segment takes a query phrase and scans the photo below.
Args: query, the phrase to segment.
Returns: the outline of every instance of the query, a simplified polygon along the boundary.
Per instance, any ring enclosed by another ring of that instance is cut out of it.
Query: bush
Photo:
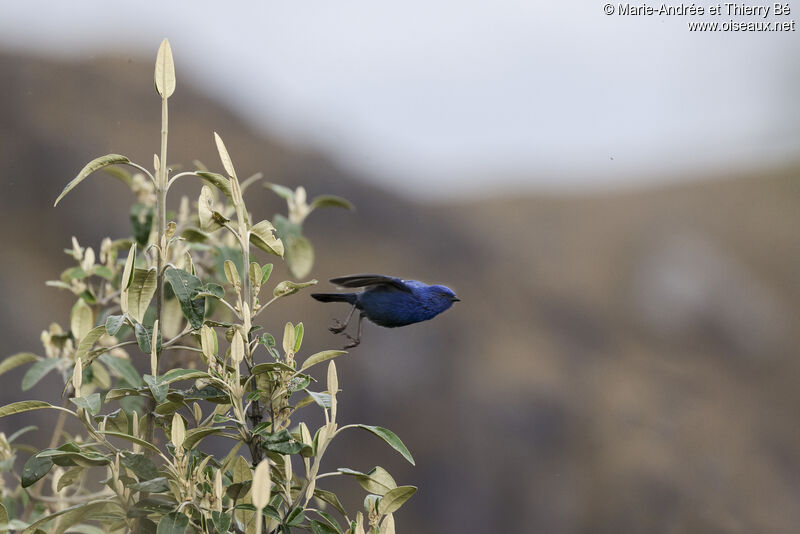
[[[44,408],[60,412],[49,447],[29,456],[19,476],[14,469],[18,452],[30,451],[18,438],[35,427],[25,427],[8,436],[0,434],[1,495],[0,530],[32,532],[248,532],[364,533],[364,514],[349,515],[335,494],[320,487],[324,477],[351,476],[366,490],[365,509],[369,532],[394,533],[393,513],[417,490],[412,486],[398,486],[387,471],[379,467],[365,473],[343,468],[321,474],[322,458],[331,441],[347,429],[361,429],[380,437],[413,464],[412,456],[397,436],[385,428],[359,424],[340,425],[337,410],[338,378],[334,359],[345,351],[327,350],[301,358],[304,324],[287,322],[280,343],[254,322],[278,302],[317,282],[280,281],[262,302],[274,265],[252,261],[252,247],[286,261],[290,272],[299,279],[309,275],[314,259],[312,244],[302,235],[303,220],[316,208],[328,206],[351,207],[344,199],[324,195],[307,202],[305,190],[266,184],[288,202],[288,215],[252,223],[243,194],[260,179],[259,173],[240,182],[221,137],[213,134],[225,173],[210,172],[204,168],[171,176],[167,165],[167,102],[176,87],[171,50],[166,39],[158,51],[154,82],[162,103],[161,154],[154,157],[154,173],[124,156],[112,154],[92,160],[64,189],[55,204],[92,173],[101,169],[125,183],[137,197],[130,213],[132,236],[124,239],[104,239],[97,254],[74,239],[68,253],[76,263],[48,285],[73,293],[77,299],[71,311],[68,330],[55,323],[41,335],[45,356],[17,353],[0,363],[0,373],[31,363],[21,383],[26,391],[50,372],[61,373],[63,406],[34,399],[0,407],[0,417]],[[176,214],[166,212],[167,192],[177,179],[191,177],[203,181],[195,213],[184,196]],[[232,447],[222,459],[202,451],[198,445],[208,436],[227,437]],[[314,406],[323,411],[325,424],[313,432],[297,415],[300,409]],[[163,354],[169,350],[188,354],[186,367],[163,371]],[[149,374],[139,374],[127,350],[138,350],[149,357]],[[327,361],[326,391],[319,391],[309,370]],[[64,428],[69,417],[79,421],[80,432],[70,435]],[[5,485],[13,475],[16,487]]]

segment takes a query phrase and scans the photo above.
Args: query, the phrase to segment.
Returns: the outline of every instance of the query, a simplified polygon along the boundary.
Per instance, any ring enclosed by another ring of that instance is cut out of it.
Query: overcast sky
[[[179,83],[187,76],[244,113],[259,127],[323,147],[348,165],[368,171],[389,182],[438,194],[449,194],[507,182],[538,188],[604,187],[668,177],[684,179],[741,166],[751,168],[781,162],[800,154],[800,33],[688,32],[688,21],[789,21],[800,16],[800,3],[789,17],[770,14],[766,19],[719,16],[608,16],[603,13],[604,0],[582,0],[573,2],[430,0],[377,1],[373,0],[213,2],[207,1],[4,1],[0,9],[0,47],[85,58],[108,52],[154,56],[161,37],[169,37],[176,59]]]

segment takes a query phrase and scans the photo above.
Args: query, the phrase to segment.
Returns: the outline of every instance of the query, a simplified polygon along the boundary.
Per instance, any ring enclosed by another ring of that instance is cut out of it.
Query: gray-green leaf
[[[369,431],[382,439],[401,454],[408,462],[415,466],[415,462],[411,454],[398,436],[391,431],[383,427],[360,424],[355,426]]]
[[[181,512],[172,512],[162,517],[158,524],[157,530],[157,534],[184,534],[189,524],[189,520],[187,516]]]
[[[165,274],[166,280],[171,285],[174,292],[179,301],[184,315],[190,323],[193,329],[197,330],[202,327],[205,313],[205,297],[196,298],[198,294],[203,290],[203,285],[200,279],[183,270],[171,268],[167,270]]]
[[[72,181],[70,181],[55,201],[54,206],[56,206],[62,198],[87,177],[94,172],[104,167],[115,164],[123,164],[131,162],[127,157],[116,154],[110,154],[95,159],[88,163],[78,174]]]
[[[393,513],[403,505],[417,490],[417,488],[413,486],[399,486],[387,492],[381,499],[378,504],[378,512],[382,515]]]
[[[43,377],[51,371],[57,368],[61,362],[61,360],[57,358],[46,358],[36,362],[36,363],[29,368],[23,377],[21,387],[22,391],[27,391],[37,384]]]
[[[41,359],[40,357],[32,353],[24,352],[26,353],[18,353],[8,357],[0,363],[0,375],[1,375],[21,365]]]

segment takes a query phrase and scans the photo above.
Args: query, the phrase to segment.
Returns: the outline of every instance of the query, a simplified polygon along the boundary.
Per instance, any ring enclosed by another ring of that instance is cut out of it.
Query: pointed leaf
[[[381,499],[378,504],[378,511],[381,515],[390,514],[399,509],[417,490],[417,488],[413,486],[399,486],[386,493]]]
[[[356,425],[356,427],[364,429],[383,439],[387,443],[396,450],[408,461],[413,465],[416,465],[411,454],[396,434],[389,430],[383,427],[360,424]]]
[[[198,171],[196,174],[217,188],[230,199],[232,200],[232,194],[230,180],[221,174],[209,172],[204,172]]]
[[[56,358],[47,358],[38,361],[28,369],[22,379],[21,388],[23,391],[27,391],[37,384],[46,374],[55,369],[60,365],[62,359]]]
[[[229,176],[235,178],[236,176],[232,162],[224,143],[219,135],[214,131],[214,137],[216,146],[218,150],[223,167],[225,169]]]
[[[300,368],[300,371],[304,371],[312,366],[325,361],[347,353],[347,351],[341,350],[326,350],[314,354],[308,357],[303,363]]]
[[[107,317],[105,324],[106,333],[110,336],[115,336],[123,325],[125,321],[125,315],[111,315]]]
[[[141,269],[135,269],[132,282],[129,288],[128,299],[128,313],[136,322],[142,322],[146,311],[156,291],[157,282],[156,269],[152,268],[147,270]]]
[[[91,415],[95,415],[99,412],[101,405],[101,400],[99,391],[85,397],[78,397],[69,399],[73,404],[88,411]]]
[[[344,198],[332,195],[321,195],[314,198],[311,203],[310,206],[312,210],[323,207],[337,207],[346,209],[352,211],[356,210],[355,209],[354,205]]]
[[[75,415],[75,413],[68,409],[52,405],[43,401],[29,400],[27,401],[21,401],[12,403],[4,406],[0,406],[0,417],[3,417],[19,413],[46,408],[59,410]]]
[[[23,352],[25,353],[18,353],[8,357],[0,363],[0,375],[1,375],[21,365],[38,360],[41,358],[33,353]]]
[[[170,97],[174,92],[176,85],[176,80],[174,63],[171,48],[167,39],[164,39],[159,48],[157,55],[154,78],[156,90],[164,99]]]
[[[299,283],[288,281],[284,281],[278,284],[273,291],[273,295],[276,297],[283,297],[291,295],[306,287],[314,285],[319,282],[315,279],[307,282]]]
[[[143,383],[140,375],[131,362],[127,359],[117,357],[107,353],[99,357],[101,362],[102,362],[107,366],[119,377],[132,386],[137,387]]]
[[[195,330],[200,329],[202,326],[205,314],[205,297],[196,298],[198,294],[203,290],[203,285],[200,279],[183,270],[171,268],[167,270],[165,274],[166,280],[171,286],[180,303],[184,315]]]
[[[103,325],[92,328],[80,342],[76,350],[76,358],[80,359],[87,355],[99,338],[106,333],[106,327]]]
[[[281,185],[270,183],[265,183],[264,186],[269,189],[270,189],[278,195],[287,200],[293,199],[294,195],[294,191],[287,187]]]
[[[88,176],[97,170],[109,165],[129,163],[130,161],[127,157],[115,154],[110,154],[105,156],[100,157],[93,160],[84,167],[72,181],[70,181],[55,201],[54,206],[56,206],[62,198]]]
[[[189,524],[189,519],[183,512],[172,512],[162,517],[158,524],[157,534],[184,534]]]

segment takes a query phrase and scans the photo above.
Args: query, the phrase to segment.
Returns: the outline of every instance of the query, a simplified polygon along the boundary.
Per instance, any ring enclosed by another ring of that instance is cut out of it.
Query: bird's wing
[[[398,278],[384,275],[370,274],[358,274],[339,277],[330,279],[330,282],[338,286],[350,288],[366,287],[380,285],[385,285],[393,287],[404,292],[412,292],[412,290],[406,285],[404,281]]]

